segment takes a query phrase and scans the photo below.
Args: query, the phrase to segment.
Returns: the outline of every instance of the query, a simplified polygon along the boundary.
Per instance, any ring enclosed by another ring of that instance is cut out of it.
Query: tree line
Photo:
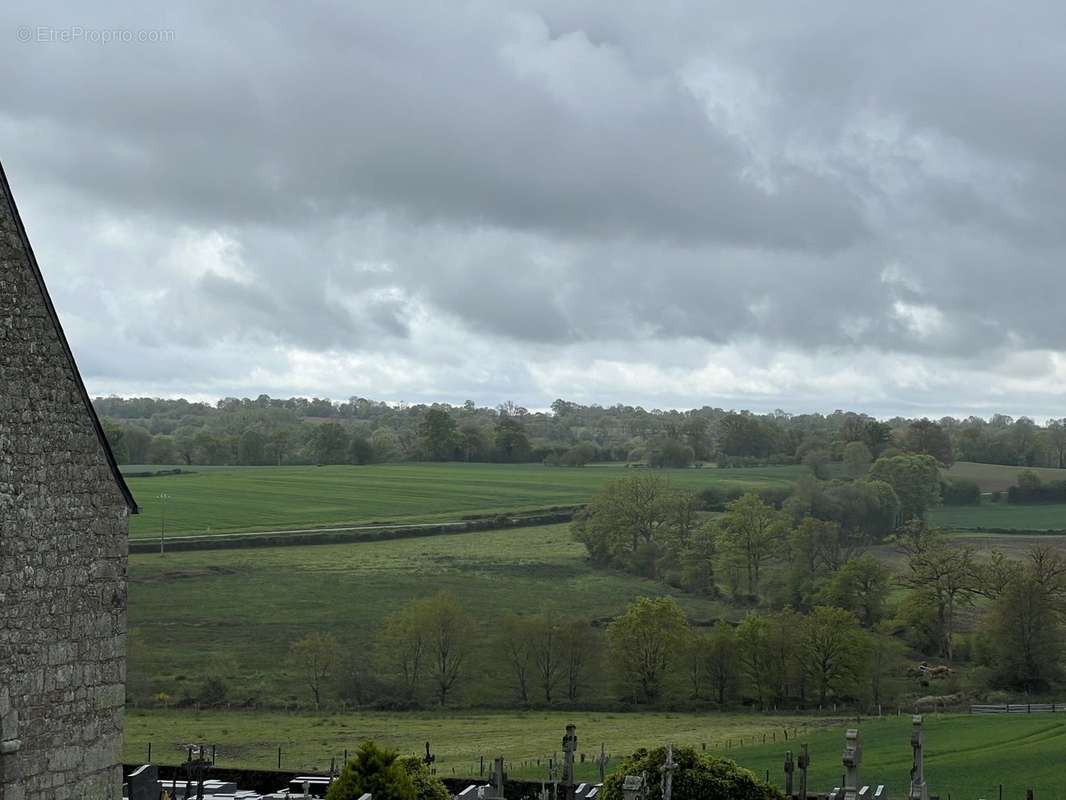
[[[256,398],[225,398],[212,405],[179,399],[99,397],[93,401],[119,463],[182,465],[362,464],[401,461],[527,462],[574,467],[593,462],[637,462],[655,466],[683,467],[700,462],[736,467],[771,464],[806,464],[821,478],[832,463],[846,470],[861,469],[864,462],[901,451],[930,455],[945,466],[956,460],[1026,466],[1066,467],[1066,419],[1053,419],[1042,426],[1027,417],[905,419],[878,420],[864,414],[840,411],[829,414],[759,414],[708,407],[681,411],[618,405],[607,407],[557,400],[546,410],[530,410],[511,402],[483,408],[470,401],[460,405],[387,403],[355,397],[341,403],[319,398],[273,398],[262,394]]]

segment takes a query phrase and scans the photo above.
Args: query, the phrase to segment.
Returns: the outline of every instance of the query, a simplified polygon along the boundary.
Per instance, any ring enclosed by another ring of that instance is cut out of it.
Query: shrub
[[[958,506],[963,505],[977,505],[980,501],[980,489],[977,483],[968,479],[951,479],[941,483],[942,502],[946,505]]]
[[[739,767],[732,761],[701,754],[691,747],[677,747],[673,754],[676,767],[672,779],[672,797],[676,800],[783,800],[784,795],[775,787],[760,780],[751,771]],[[622,784],[626,775],[648,775],[647,800],[662,800],[662,787],[658,779],[666,759],[666,749],[661,747],[650,751],[642,748],[624,759],[616,772],[607,777],[602,793],[605,800],[623,800]]]

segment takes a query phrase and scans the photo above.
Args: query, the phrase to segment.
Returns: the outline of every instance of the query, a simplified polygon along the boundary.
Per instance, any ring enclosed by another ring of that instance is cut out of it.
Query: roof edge
[[[2,162],[0,162],[0,189],[4,194],[28,258],[29,264],[42,295],[45,305],[73,374],[76,387],[88,413],[91,422],[117,485],[131,514],[138,514],[140,510],[121,472],[84,384],[71,349],[41,272],[7,178]]]

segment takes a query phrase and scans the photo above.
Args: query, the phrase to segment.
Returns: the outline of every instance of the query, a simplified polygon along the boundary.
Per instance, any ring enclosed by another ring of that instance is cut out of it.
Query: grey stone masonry
[[[137,509],[117,469],[83,386],[17,212],[6,177],[0,167],[0,800],[119,800],[121,793],[120,753],[125,689],[127,515]]]

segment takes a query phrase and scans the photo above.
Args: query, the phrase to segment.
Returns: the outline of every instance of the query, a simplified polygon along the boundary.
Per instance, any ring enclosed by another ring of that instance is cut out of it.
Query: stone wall
[[[0,800],[119,799],[121,783],[122,718],[125,690],[126,562],[127,515],[132,503],[113,466],[47,296],[0,169]]]

